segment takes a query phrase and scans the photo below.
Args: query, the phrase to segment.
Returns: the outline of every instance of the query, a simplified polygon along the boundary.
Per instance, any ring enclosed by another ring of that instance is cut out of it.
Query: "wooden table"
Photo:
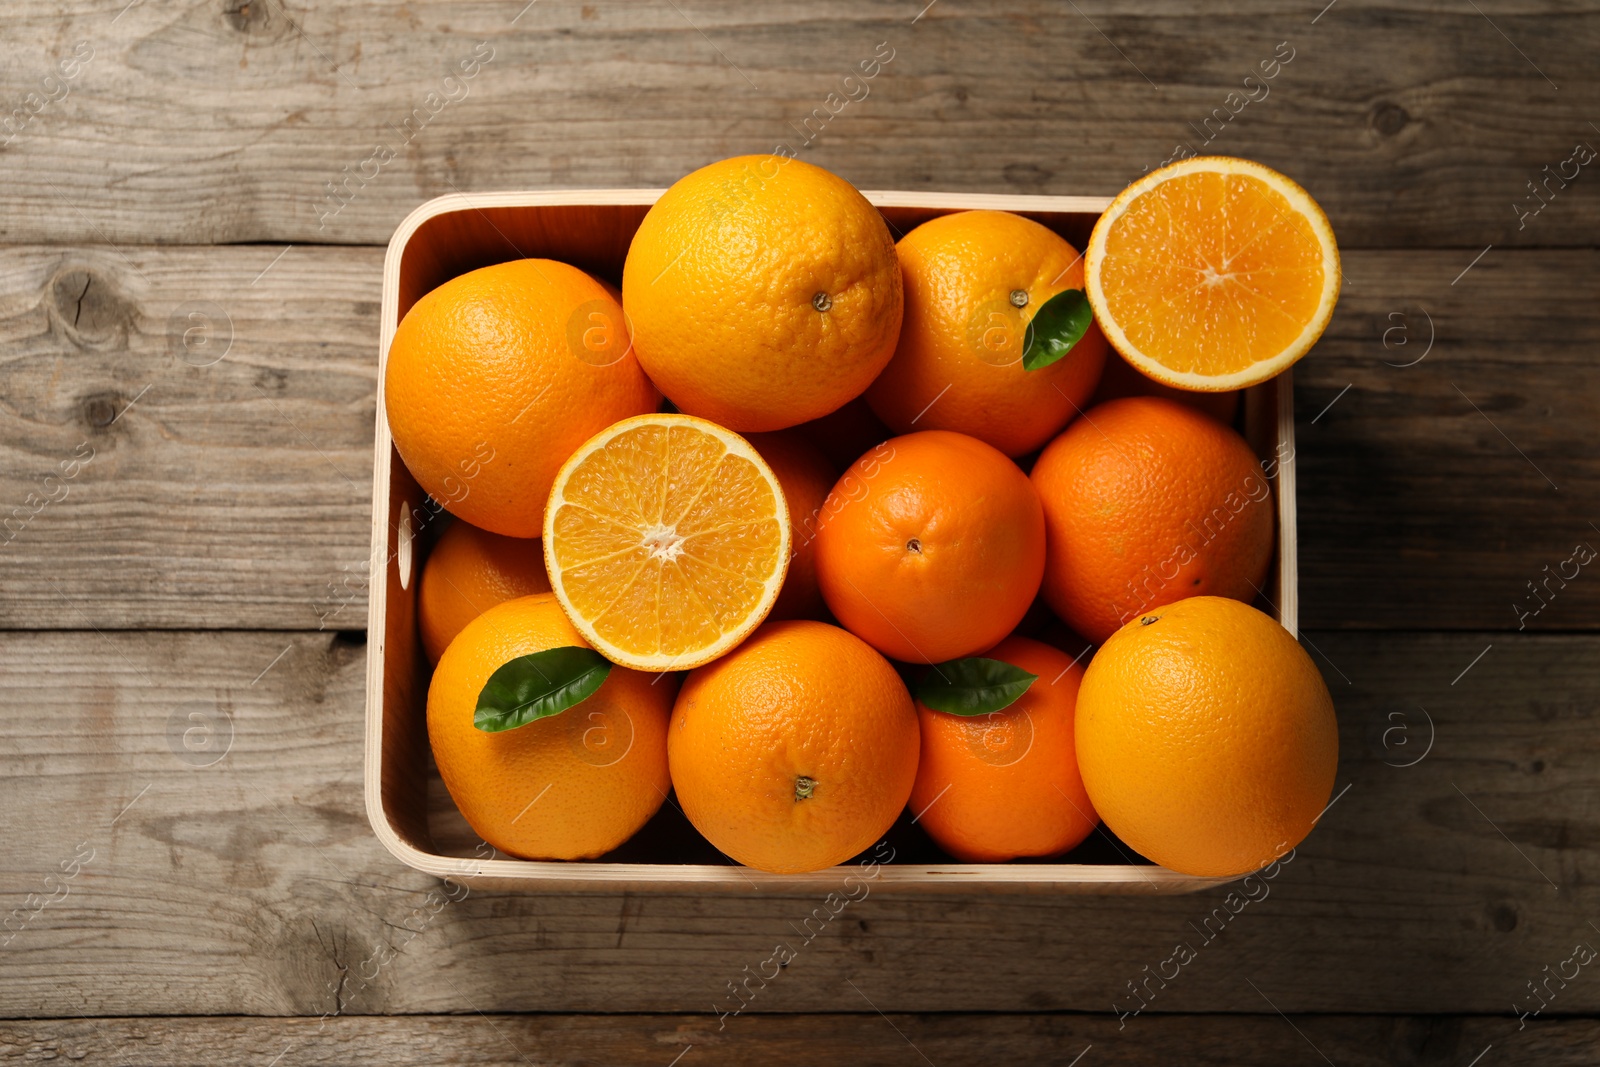
[[[1554,0],[1142,3],[816,0],[806,3],[267,0],[9,0],[0,19],[0,242],[0,680],[0,909],[0,1062],[638,1064],[1018,1062],[1284,1064],[1595,1063],[1600,974],[1574,946],[1600,946],[1600,571],[1572,561],[1598,547],[1600,177],[1562,163],[1600,140],[1600,11]],[[1183,146],[1257,158],[1302,180],[1326,206],[1345,251],[1346,285],[1330,331],[1297,370],[1303,635],[1334,691],[1343,732],[1338,801],[1269,888],[1208,941],[1196,934],[1226,893],[1174,898],[926,897],[875,891],[816,939],[736,1017],[712,1011],[816,903],[806,896],[474,893],[445,905],[374,841],[361,801],[362,685],[380,260],[395,223],[421,200],[453,191],[666,184],[707,160],[781,144],[867,188],[1110,194]],[[1132,1015],[1132,994],[1185,940],[1198,954]],[[843,80],[883,42],[894,55],[870,83]],[[1274,79],[1243,80],[1276,56]],[[476,54],[474,78],[445,80]]]

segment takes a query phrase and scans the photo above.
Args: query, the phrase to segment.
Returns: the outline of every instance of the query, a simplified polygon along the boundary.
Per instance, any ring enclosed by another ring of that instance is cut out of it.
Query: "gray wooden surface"
[[[1600,945],[1600,580],[1589,573],[1530,592],[1583,541],[1599,547],[1598,182],[1588,167],[1533,214],[1528,182],[1600,137],[1600,10],[1562,1],[1230,3],[689,3],[13,0],[0,25],[0,521],[0,889],[0,1063],[532,1063],[962,1062],[1459,1064],[1595,1062],[1600,970],[1572,965],[1575,944]],[[1322,200],[1345,249],[1346,287],[1328,336],[1296,370],[1304,636],[1335,693],[1342,730],[1341,797],[1290,865],[1134,1017],[1130,991],[1225,900],[1221,890],[1178,899],[901,897],[875,890],[734,1017],[728,992],[816,902],[805,896],[479,893],[439,908],[435,883],[396,864],[372,839],[361,801],[363,639],[381,244],[420,200],[451,191],[665,184],[709,159],[786,143],[864,187],[1107,194],[1166,158],[1285,40],[1295,57],[1206,147],[1284,168]],[[881,41],[895,59],[805,147],[800,124]],[[453,94],[409,141],[397,130],[432,91]],[[383,142],[400,149],[389,164],[327,196]],[[494,53],[453,90],[443,78],[477,47]],[[209,755],[185,748],[179,735],[199,721],[212,731]]]

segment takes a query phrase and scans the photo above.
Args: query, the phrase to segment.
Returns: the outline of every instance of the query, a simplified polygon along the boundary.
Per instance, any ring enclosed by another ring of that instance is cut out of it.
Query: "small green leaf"
[[[1028,324],[1024,340],[1023,369],[1028,372],[1049,366],[1067,355],[1084,335],[1093,320],[1092,309],[1082,289],[1068,289],[1056,294],[1044,303]]]
[[[935,665],[918,685],[915,696],[920,702],[934,710],[957,715],[970,716],[989,714],[1006,708],[1027,691],[1037,676],[1011,664],[991,659],[971,657]]]
[[[538,719],[555,715],[581,702],[598,690],[613,665],[593,649],[579,646],[564,646],[522,656],[505,663],[492,674],[480,692],[473,722],[477,729],[487,732],[498,732],[516,728]]]

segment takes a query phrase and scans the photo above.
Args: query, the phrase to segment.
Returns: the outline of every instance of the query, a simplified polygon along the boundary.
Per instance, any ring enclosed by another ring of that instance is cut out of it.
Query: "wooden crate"
[[[423,204],[400,225],[389,244],[383,275],[374,484],[367,688],[365,794],[369,819],[380,841],[405,865],[469,884],[569,890],[600,885],[637,891],[836,890],[854,865],[802,875],[774,875],[731,865],[703,845],[688,847],[685,824],[658,817],[616,855],[596,862],[532,862],[487,856],[443,790],[428,750],[424,712],[428,674],[415,623],[416,580],[421,558],[442,522],[394,449],[383,404],[382,371],[397,324],[416,299],[451,278],[485,265],[526,257],[561,259],[617,284],[633,232],[663,190],[625,189],[450,195]],[[889,862],[877,868],[872,879],[882,888],[944,892],[1185,893],[1230,880],[1189,876],[1147,865],[1062,862],[972,864]],[[1297,615],[1292,387],[1288,373],[1246,392],[1241,427],[1275,482],[1279,536],[1264,607],[1294,633]],[[865,192],[899,235],[931,217],[972,208],[1007,210],[1035,219],[1082,248],[1109,198],[886,192]],[[705,862],[683,862],[687,851],[698,851]]]

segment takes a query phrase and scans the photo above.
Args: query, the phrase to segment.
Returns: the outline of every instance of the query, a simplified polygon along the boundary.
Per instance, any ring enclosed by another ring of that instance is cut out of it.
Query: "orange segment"
[[[790,552],[790,528],[784,496],[771,470],[747,440],[709,421],[675,413],[628,418],[602,431],[577,450],[558,473],[547,508],[543,542],[553,591],[576,627],[603,655],[626,666],[653,671],[688,669],[710,661],[737,645],[769,612],[782,586]]]
[[[1133,183],[1116,198],[1097,223],[1085,254],[1086,290],[1098,322],[1111,344],[1132,364],[1157,381],[1189,390],[1222,391],[1243,388],[1274,377],[1306,353],[1325,329],[1337,299],[1340,277],[1337,245],[1325,214],[1303,189],[1285,176],[1254,162],[1226,157],[1197,157],[1166,166]]]

